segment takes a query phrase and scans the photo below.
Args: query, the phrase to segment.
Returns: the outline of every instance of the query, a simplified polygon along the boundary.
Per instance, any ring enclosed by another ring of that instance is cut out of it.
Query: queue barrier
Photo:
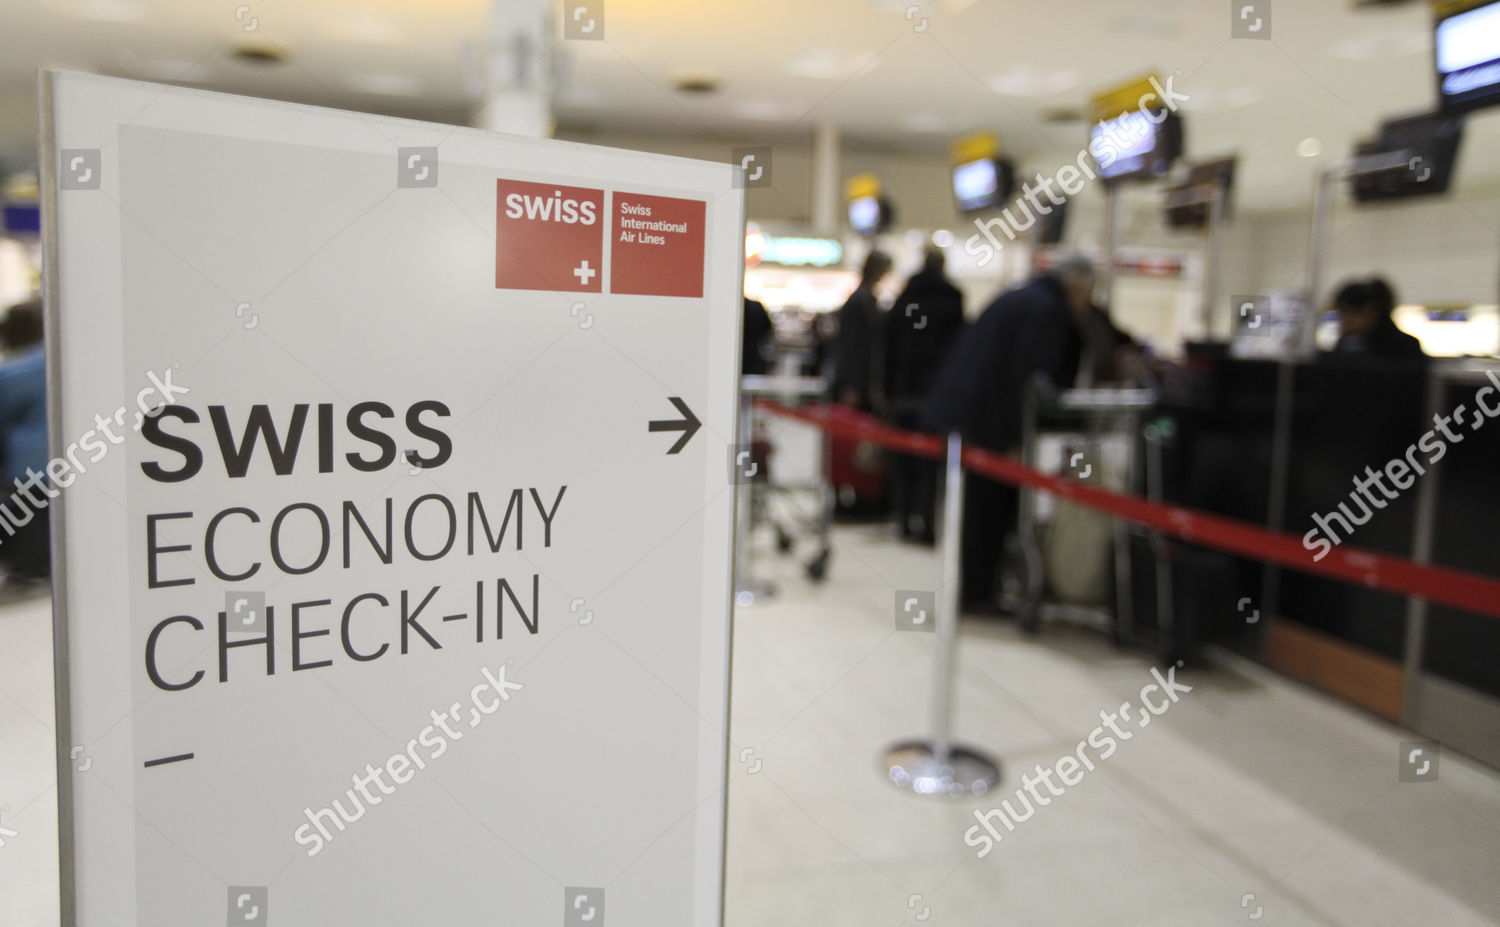
[[[1419,598],[1500,620],[1500,580],[1476,574],[1346,545],[1333,546],[1321,559],[1314,559],[1301,537],[1248,522],[1089,485],[1034,469],[1012,456],[965,446],[961,458],[963,470],[1021,488],[1035,489],[1189,542],[1256,560],[1389,593]],[[757,399],[755,405],[768,413],[796,420],[828,432],[870,442],[896,452],[938,460],[945,456],[945,442],[940,436],[897,429],[869,416],[831,416],[827,402],[794,408],[768,399]]]

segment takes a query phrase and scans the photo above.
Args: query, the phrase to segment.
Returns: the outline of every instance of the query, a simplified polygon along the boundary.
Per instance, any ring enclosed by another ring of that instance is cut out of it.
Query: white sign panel
[[[44,81],[54,479],[65,567],[58,619],[65,923],[89,926],[480,924],[696,927],[720,923],[723,845],[734,442],[744,207],[729,165],[719,165],[55,72]]]

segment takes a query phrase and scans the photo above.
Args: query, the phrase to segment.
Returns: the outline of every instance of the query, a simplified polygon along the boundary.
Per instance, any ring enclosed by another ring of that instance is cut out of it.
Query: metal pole
[[[1281,358],[1278,363],[1274,412],[1269,495],[1267,510],[1267,527],[1280,532],[1284,527],[1287,496],[1289,487],[1296,373],[1296,363],[1288,358]],[[1273,619],[1279,612],[1280,598],[1281,568],[1268,561],[1263,567],[1261,601],[1258,605],[1265,615]],[[1267,642],[1262,629],[1259,646],[1262,650]],[[1263,629],[1269,626],[1268,621],[1259,626]]]
[[[1176,653],[1179,647],[1175,617],[1175,591],[1167,540],[1161,532],[1155,530],[1151,535],[1155,566],[1155,575],[1158,635],[1158,652],[1166,657]],[[1164,501],[1164,482],[1162,446],[1162,434],[1154,424],[1144,430],[1147,454],[1147,495],[1152,502],[1160,503]]]
[[[1348,172],[1343,165],[1318,173],[1314,185],[1313,214],[1308,238],[1307,279],[1304,312],[1295,350],[1298,357],[1309,357],[1314,353],[1318,318],[1317,302],[1322,283],[1327,226],[1331,208],[1332,182]],[[1283,530],[1288,487],[1293,424],[1296,359],[1285,356],[1278,358],[1267,525],[1272,530]],[[1260,608],[1268,616],[1274,617],[1279,611],[1281,572],[1278,566],[1267,562],[1263,570]],[[1263,650],[1265,639],[1263,630],[1260,644]]]
[[[753,493],[757,492],[756,480],[764,481],[766,476],[747,470],[747,462],[738,456],[733,465],[733,477],[736,495],[736,528],[734,562],[735,572],[736,604],[745,607],[753,606],[758,599],[768,599],[774,595],[774,588],[769,583],[755,579],[751,552],[755,514]],[[742,386],[740,394],[737,455],[749,454],[752,450],[754,432],[751,393]],[[753,467],[753,457],[748,465]]]
[[[1319,316],[1317,309],[1319,296],[1323,285],[1324,266],[1328,224],[1331,207],[1333,181],[1344,173],[1343,169],[1337,168],[1319,172],[1315,181],[1313,211],[1308,244],[1308,271],[1305,313],[1296,349],[1302,357],[1311,355],[1315,349],[1317,324]]]
[[[1402,723],[1415,730],[1421,730],[1423,662],[1427,621],[1429,609],[1427,599],[1412,595],[1407,601],[1403,670],[1404,675]],[[1440,463],[1429,463],[1429,471],[1419,487],[1411,557],[1417,564],[1431,564],[1437,507],[1442,472]],[[1448,383],[1440,370],[1434,370],[1429,378],[1426,406],[1427,416],[1425,422],[1434,422],[1446,401]]]
[[[957,433],[948,435],[945,480],[945,496],[941,546],[941,581],[935,597],[936,607],[931,741],[902,742],[887,750],[882,763],[890,779],[897,785],[923,795],[945,795],[984,794],[1001,780],[998,763],[975,750],[953,745],[951,738],[953,679],[957,658],[956,643],[960,602],[961,557],[961,531],[963,504],[962,440]]]
[[[1102,289],[1105,308],[1112,311],[1114,306],[1115,271],[1118,245],[1118,223],[1117,219],[1118,205],[1118,194],[1112,186],[1106,186],[1104,191],[1106,211],[1105,216],[1105,241],[1106,263],[1099,283]]]
[[[1198,322],[1201,329],[1200,337],[1206,340],[1212,337],[1212,308],[1215,304],[1222,263],[1222,224],[1226,194],[1225,184],[1215,180],[1208,204],[1207,243],[1202,298]]]
[[[948,436],[945,478],[944,520],[942,526],[941,557],[941,582],[938,595],[934,656],[933,741],[935,754],[940,757],[947,756],[949,749],[952,702],[952,678],[956,661],[956,642],[961,583],[960,532],[964,485],[961,462],[962,440],[956,432]]]
[[[1019,625],[1028,633],[1036,631],[1040,624],[1040,608],[1045,578],[1045,573],[1040,543],[1037,533],[1037,491],[1025,485],[1018,490],[1017,540],[1023,559],[1024,583],[1019,602],[1014,604]],[[1023,465],[1034,468],[1038,466],[1037,451],[1039,424],[1039,385],[1033,378],[1023,386],[1023,406],[1021,454]]]

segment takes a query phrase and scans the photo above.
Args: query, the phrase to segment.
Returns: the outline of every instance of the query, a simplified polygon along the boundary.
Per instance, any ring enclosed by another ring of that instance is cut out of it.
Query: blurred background
[[[1149,72],[1176,76],[1185,128],[1185,162],[1236,156],[1221,274],[1204,297],[1205,241],[1198,229],[1172,230],[1163,219],[1161,184],[1134,185],[1122,192],[1118,242],[1138,259],[1121,275],[1112,310],[1125,326],[1169,353],[1191,338],[1230,331],[1229,296],[1303,285],[1314,177],[1379,135],[1383,122],[1436,108],[1432,10],[1427,0],[1283,2],[1251,14],[1267,21],[1261,34],[1235,40],[1228,2],[945,2],[703,3],[601,0],[585,8],[598,30],[568,40],[561,6],[542,2],[170,2],[166,0],[8,0],[0,48],[0,162],[8,202],[24,201],[35,170],[36,69],[58,67],[222,91],[717,160],[740,148],[771,148],[771,183],[748,190],[748,215],[767,235],[837,239],[847,254],[823,272],[796,264],[752,271],[749,287],[773,309],[829,310],[841,304],[853,281],[837,274],[861,256],[844,211],[844,181],[872,173],[895,211],[888,237],[910,264],[921,242],[967,239],[952,191],[952,143],[969,133],[989,132],[1020,183],[1074,161],[1088,142],[1091,97]],[[1403,300],[1412,305],[1472,308],[1494,347],[1497,280],[1492,230],[1499,211],[1500,159],[1485,156],[1500,136],[1500,119],[1476,118],[1468,122],[1447,199],[1352,209],[1341,186],[1329,238],[1328,277],[1377,265],[1400,280]],[[982,269],[960,247],[950,250],[950,270],[973,304],[1029,270],[1028,241]],[[1102,188],[1091,182],[1070,204],[1062,239],[1095,250],[1105,242]],[[14,298],[29,282],[11,245],[0,260],[0,296]],[[1432,344],[1448,354],[1451,325]],[[823,263],[832,251],[793,257]]]
[[[1010,360],[1005,433],[967,436],[1054,474],[1300,536],[1344,502],[1363,468],[1402,457],[1440,415],[1500,378],[1500,3],[1477,0],[699,0],[0,0],[0,308],[40,290],[37,69],[56,68],[738,165],[746,199],[744,440],[759,468],[740,488],[726,922],[733,925],[1089,924],[1500,925],[1500,623],[1495,606],[1465,608],[1269,565],[1029,494],[996,496],[971,475],[961,555],[938,467],[749,403],[836,404],[835,415],[946,431],[943,376],[988,378],[1014,340],[985,325],[1015,304],[995,299],[1041,278],[1080,294],[1131,359],[1094,377],[1083,346],[1034,393],[1027,358]],[[1447,461],[1358,532],[1359,547],[1499,578],[1500,424],[1452,446]],[[33,785],[0,818],[54,838],[49,617],[42,589],[21,587],[0,612],[0,773]],[[1196,691],[1072,794],[981,858],[964,836],[1020,777],[1070,751],[1112,707],[1173,666]],[[1001,765],[1000,782],[969,781],[958,802],[925,797],[914,754],[882,751],[903,738],[928,737],[945,691],[953,730]],[[983,559],[984,588],[965,593],[951,677],[928,678],[933,644],[901,606],[955,574],[958,556]],[[0,923],[56,924],[55,843],[0,852]],[[951,344],[918,332],[949,306]]]

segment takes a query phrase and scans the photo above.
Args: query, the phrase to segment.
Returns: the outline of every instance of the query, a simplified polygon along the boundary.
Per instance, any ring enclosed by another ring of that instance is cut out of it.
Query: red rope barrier
[[[1033,469],[1013,457],[966,446],[961,463],[970,472],[1015,486],[1032,488],[1196,544],[1312,574],[1396,594],[1414,596],[1500,620],[1500,580],[1445,567],[1420,564],[1406,558],[1340,545],[1316,561],[1297,535],[1275,531],[1256,524],[1088,485]],[[944,455],[944,441],[938,436],[900,430],[865,415],[833,417],[827,404],[798,408],[759,398],[755,404],[773,414],[800,421],[833,434],[866,441],[910,455],[939,459]]]

